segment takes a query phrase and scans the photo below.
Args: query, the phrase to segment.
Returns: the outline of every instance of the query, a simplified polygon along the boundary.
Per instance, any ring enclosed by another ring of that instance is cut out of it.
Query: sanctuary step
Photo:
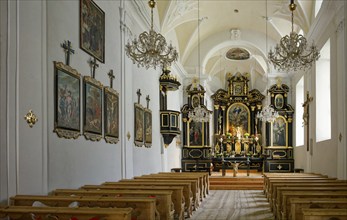
[[[242,173],[236,177],[230,176],[230,174],[225,176],[221,176],[213,175],[209,178],[210,186],[210,190],[263,190],[264,184],[264,180],[262,176],[261,175],[253,174],[251,173],[249,177],[245,174]]]

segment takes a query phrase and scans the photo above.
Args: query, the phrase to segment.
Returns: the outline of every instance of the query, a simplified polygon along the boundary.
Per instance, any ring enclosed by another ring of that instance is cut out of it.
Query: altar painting
[[[189,131],[188,129],[189,137],[189,146],[203,146],[203,123],[201,122],[196,122],[192,120],[192,121],[189,122]]]
[[[287,143],[287,122],[285,118],[281,116],[280,116],[273,122],[272,127],[272,146],[288,146]]]
[[[247,106],[241,103],[233,103],[229,108],[227,112],[227,133],[230,133],[230,135],[236,137],[241,138],[246,133],[250,133],[250,114],[249,110]]]

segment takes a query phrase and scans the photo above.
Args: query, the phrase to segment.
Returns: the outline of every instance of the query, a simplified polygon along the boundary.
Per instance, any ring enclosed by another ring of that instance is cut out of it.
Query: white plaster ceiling
[[[221,87],[225,74],[229,72],[233,74],[237,71],[250,73],[251,77],[251,87],[262,87],[261,82],[266,83],[265,74],[268,68],[265,58],[269,49],[274,47],[282,36],[289,34],[291,27],[291,14],[288,7],[290,0],[243,0],[199,0],[199,11],[202,21],[200,25],[200,73],[209,79],[209,84],[213,92]],[[165,36],[175,34],[178,40],[178,45],[175,45],[179,52],[179,61],[183,66],[186,72],[186,77],[190,77],[197,76],[199,62],[198,59],[198,0],[157,0],[157,8],[159,17],[161,33]],[[303,30],[304,34],[308,31],[311,21],[315,0],[295,0],[297,7],[294,13],[294,28],[296,32]],[[229,49],[239,47],[248,50],[251,56],[249,60],[235,61],[229,60],[225,58],[225,54]],[[240,30],[240,38],[232,38],[231,29],[236,29]],[[274,70],[270,70],[273,77],[287,75],[282,73],[273,73]],[[266,20],[268,20],[268,26],[266,32]],[[266,49],[266,42],[267,41],[268,49]]]

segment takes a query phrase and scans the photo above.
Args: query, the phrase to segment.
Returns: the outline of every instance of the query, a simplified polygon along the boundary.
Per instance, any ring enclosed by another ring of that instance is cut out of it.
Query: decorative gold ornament
[[[31,108],[28,113],[24,116],[24,118],[29,125],[31,129],[32,128],[34,124],[38,121],[38,119],[34,113],[33,112]]]

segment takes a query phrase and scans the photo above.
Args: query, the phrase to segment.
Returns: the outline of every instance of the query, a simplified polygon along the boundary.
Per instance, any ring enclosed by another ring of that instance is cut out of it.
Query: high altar
[[[192,84],[187,87],[188,103],[183,106],[181,110],[183,123],[183,139],[182,160],[182,167],[184,171],[201,170],[208,170],[212,164],[214,171],[237,168],[242,169],[255,169],[259,171],[272,172],[294,172],[294,164],[292,142],[292,118],[295,110],[289,105],[287,101],[289,89],[288,86],[279,82],[275,85],[271,86],[269,90],[270,98],[270,105],[279,113],[279,117],[273,122],[262,122],[257,117],[257,113],[261,111],[263,106],[262,103],[265,98],[257,89],[249,90],[249,74],[236,73],[235,75],[228,74],[226,78],[227,82],[227,90],[221,89],[211,96],[214,106],[212,117],[213,133],[210,146],[210,122],[195,122],[189,119],[188,113],[196,106],[200,104],[206,108],[203,104],[205,91],[201,85],[196,85]],[[264,132],[262,132],[262,123],[266,123]]]
[[[256,89],[249,91],[248,82],[248,74],[235,73],[235,75],[227,74],[227,90],[219,89],[212,97],[214,104],[213,124],[214,128],[214,134],[212,152],[212,161],[215,172],[223,167],[227,168],[232,168],[235,163],[239,164],[239,168],[246,168],[262,170],[262,155],[263,151],[262,144],[262,139],[261,124],[255,115],[262,109],[262,102],[265,97]]]

